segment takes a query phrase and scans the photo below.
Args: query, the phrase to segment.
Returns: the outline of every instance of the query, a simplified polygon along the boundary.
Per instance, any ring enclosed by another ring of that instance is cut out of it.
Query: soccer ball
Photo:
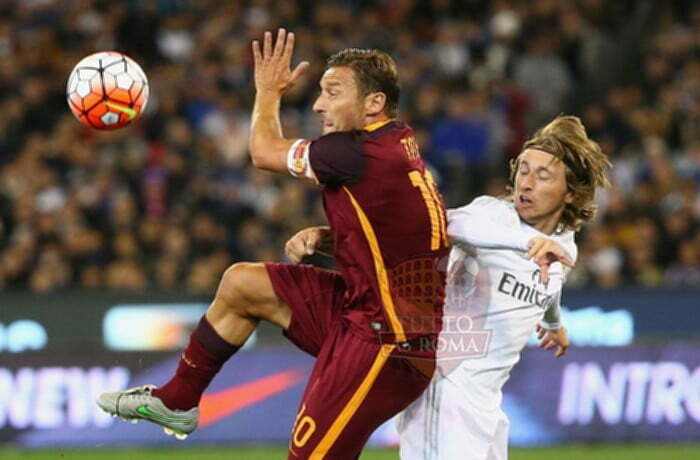
[[[148,102],[149,88],[146,75],[138,64],[126,55],[113,51],[94,53],[84,58],[73,68],[68,79],[66,95],[69,107],[78,120],[85,124],[97,129],[110,130],[124,127],[139,117]]]

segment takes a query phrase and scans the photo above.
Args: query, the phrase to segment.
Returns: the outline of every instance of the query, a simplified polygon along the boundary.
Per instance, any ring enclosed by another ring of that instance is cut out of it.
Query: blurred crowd
[[[414,126],[424,157],[434,170],[449,206],[463,205],[483,192],[498,195],[505,191],[508,161],[517,154],[528,135],[559,113],[578,114],[613,162],[612,187],[599,196],[599,218],[579,235],[580,258],[569,282],[575,286],[700,286],[700,6],[692,0],[457,0],[298,1],[294,0],[142,0],[101,2],[96,0],[7,0],[0,3],[0,289],[29,289],[38,293],[76,287],[119,290],[174,289],[211,293],[224,269],[235,260],[284,260],[283,241],[304,226],[324,223],[317,190],[308,184],[254,170],[248,160],[247,143],[252,94],[250,41],[281,25],[297,33],[296,59],[313,63],[305,79],[285,98],[282,117],[287,137],[318,136],[318,120],[310,109],[327,56],[349,46],[383,48],[397,59],[402,85],[401,118]],[[96,132],[77,123],[65,103],[65,83],[72,66],[88,53],[112,49],[125,52],[139,62],[149,77],[152,97],[143,118],[129,128],[114,132]]]

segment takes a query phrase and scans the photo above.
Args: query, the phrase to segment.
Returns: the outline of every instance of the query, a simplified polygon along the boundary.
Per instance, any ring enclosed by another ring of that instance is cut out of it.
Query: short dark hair
[[[385,112],[388,116],[393,117],[397,116],[400,91],[396,62],[385,52],[374,49],[347,48],[340,51],[331,56],[327,61],[327,67],[347,66],[353,69],[361,98],[373,92],[381,92],[386,95]]]

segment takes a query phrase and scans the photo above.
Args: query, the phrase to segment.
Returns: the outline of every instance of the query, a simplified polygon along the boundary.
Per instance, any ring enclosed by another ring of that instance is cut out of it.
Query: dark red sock
[[[191,335],[190,340],[181,357],[176,373],[171,380],[161,387],[154,390],[152,394],[160,398],[167,407],[174,410],[188,410],[198,405],[204,391],[225,362],[237,351],[239,347],[232,345],[219,336],[204,316],[203,316],[198,325]]]

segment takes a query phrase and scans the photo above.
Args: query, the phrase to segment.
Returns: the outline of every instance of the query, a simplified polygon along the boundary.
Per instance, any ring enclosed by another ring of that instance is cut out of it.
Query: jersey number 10
[[[433,250],[448,246],[445,214],[436,185],[431,174],[427,169],[423,174],[416,170],[411,170],[408,175],[411,182],[414,187],[418,187],[426,204],[431,224],[431,244],[430,249]]]

